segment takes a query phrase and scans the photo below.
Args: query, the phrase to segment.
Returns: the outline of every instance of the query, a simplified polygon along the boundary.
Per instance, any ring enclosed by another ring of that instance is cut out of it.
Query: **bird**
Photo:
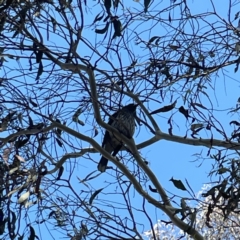
[[[117,111],[112,115],[111,115],[109,119],[108,124],[115,128],[122,134],[129,138],[132,138],[134,134],[135,130],[135,123],[136,109],[138,105],[139,104],[128,104]],[[102,146],[106,151],[114,156],[119,152],[123,145],[123,143],[121,139],[113,133],[106,130],[105,134],[103,139]],[[101,172],[105,172],[105,171],[107,167],[108,160],[106,157],[102,156],[99,162],[98,166],[98,170]]]

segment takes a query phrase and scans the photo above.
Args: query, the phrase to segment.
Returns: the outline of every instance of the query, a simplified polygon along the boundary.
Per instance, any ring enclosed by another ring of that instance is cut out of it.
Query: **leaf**
[[[60,137],[61,136],[62,130],[58,128],[57,129],[57,133]],[[61,124],[61,121],[58,119],[56,119],[56,123],[57,122]]]
[[[105,0],[104,3],[104,5],[108,14],[111,15],[111,12],[110,11],[112,3],[111,0]]]
[[[171,24],[172,21],[171,16],[169,11],[169,14],[168,19]]]
[[[181,47],[177,45],[169,45],[169,46],[172,50],[176,50]]]
[[[122,36],[121,32],[122,28],[122,25],[120,20],[116,19],[115,18],[112,22],[114,27],[114,32],[115,30],[113,38],[115,38],[117,35],[118,37]]]
[[[192,132],[193,131],[199,128],[203,128],[204,125],[200,123],[195,123],[197,124],[192,124],[191,127]]]
[[[192,103],[193,106],[198,106],[199,107],[207,110],[207,108],[201,104],[197,103]]]
[[[19,161],[24,162],[25,162],[24,158],[18,155],[15,155],[15,156]]]
[[[37,54],[36,55],[36,63],[40,63],[42,59],[43,53],[43,52],[39,50]]]
[[[96,127],[94,130],[94,136],[92,137],[96,137],[98,135],[98,131]]]
[[[94,192],[92,196],[90,197],[89,204],[91,205],[96,196],[105,188],[102,188]]]
[[[118,8],[118,3],[119,5],[120,0],[115,0],[113,3],[113,5],[115,9]]]
[[[26,139],[22,140],[19,140],[15,142],[15,146],[18,150],[19,149],[25,145],[29,140],[30,136],[28,135]]]
[[[152,0],[144,0],[144,12],[146,13],[148,10],[149,5],[151,1]]]
[[[177,100],[175,100],[175,102],[170,105],[165,106],[150,113],[151,115],[162,112],[166,112],[170,111],[175,108],[175,106],[177,102]]]
[[[31,98],[29,98],[29,102],[34,106],[32,107],[38,107],[38,104],[34,102]]]
[[[168,181],[172,181],[175,187],[184,191],[186,191],[187,190],[181,180],[176,180],[172,178]]]
[[[53,26],[52,25],[53,29],[54,34],[56,30],[57,23],[55,19],[55,17],[54,19],[51,15],[50,19],[51,17],[51,21]]]
[[[186,109],[182,106],[178,109],[180,110],[178,111],[184,115],[187,120],[189,116],[190,117],[188,109]]]
[[[18,203],[20,204],[27,200],[29,198],[30,194],[30,192],[28,191],[26,192],[20,196],[19,200],[18,198]]]
[[[157,189],[151,187],[151,185],[149,185],[149,189],[152,193],[153,192],[157,193],[158,192]]]
[[[160,39],[160,37],[158,36],[152,36],[154,37],[150,38],[149,42],[148,40],[148,45],[154,41],[158,39]]]
[[[34,240],[36,236],[35,231],[33,227],[29,226],[30,228],[30,235],[28,239],[29,240]]]
[[[232,121],[231,120],[230,125],[233,124],[239,126],[240,126],[240,123],[237,121]]]
[[[57,138],[55,138],[56,141],[59,146],[62,147],[63,145],[63,143]]]
[[[92,25],[101,20],[102,20],[103,16],[104,18],[104,12],[100,17],[99,14],[100,16],[100,12],[95,18],[92,24]]]
[[[223,167],[219,169],[218,170],[218,174],[223,174],[229,171],[229,169]]]
[[[106,31],[107,31],[109,26],[109,22],[107,22],[105,27],[102,29],[95,29],[95,33],[102,34],[106,33]]]
[[[28,115],[29,121],[29,126],[32,127],[33,125],[33,121],[31,117],[29,116]]]
[[[58,172],[57,180],[59,180],[61,177],[63,173],[64,169],[64,168],[65,167],[61,166]]]
[[[36,80],[39,80],[39,78],[42,74],[43,73],[43,69],[42,60],[39,64],[39,66],[37,75]]]

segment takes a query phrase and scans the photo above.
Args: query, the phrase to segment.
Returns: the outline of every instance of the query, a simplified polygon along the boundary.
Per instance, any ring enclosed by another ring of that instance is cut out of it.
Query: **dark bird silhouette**
[[[135,122],[136,110],[137,104],[130,104],[125,106],[121,109],[114,113],[110,118],[108,124],[115,128],[122,134],[131,139],[135,131]],[[123,143],[121,139],[115,134],[111,132],[106,131],[104,137],[102,144],[102,147],[108,152],[114,156],[119,152],[123,145]],[[98,166],[98,170],[101,172],[105,172],[105,171],[107,167],[108,159],[103,156],[102,157],[99,162]]]

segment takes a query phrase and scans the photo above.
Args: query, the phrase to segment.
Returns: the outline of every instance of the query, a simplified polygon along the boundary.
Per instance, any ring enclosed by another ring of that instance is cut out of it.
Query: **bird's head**
[[[129,104],[123,107],[123,109],[125,109],[131,112],[135,113],[136,111],[136,107],[137,109],[138,104]]]

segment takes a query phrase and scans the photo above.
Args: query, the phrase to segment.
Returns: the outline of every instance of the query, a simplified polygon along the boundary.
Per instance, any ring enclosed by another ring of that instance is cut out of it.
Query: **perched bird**
[[[114,113],[110,118],[108,124],[115,128],[122,134],[131,139],[135,131],[135,124],[136,108],[139,104],[130,104],[125,106],[121,109]],[[102,144],[102,147],[113,156],[117,156],[116,155],[122,147],[123,143],[121,139],[115,134],[111,132],[106,131],[104,137]],[[98,170],[103,173],[106,169],[108,161],[108,159],[103,156],[100,160],[98,166]]]

